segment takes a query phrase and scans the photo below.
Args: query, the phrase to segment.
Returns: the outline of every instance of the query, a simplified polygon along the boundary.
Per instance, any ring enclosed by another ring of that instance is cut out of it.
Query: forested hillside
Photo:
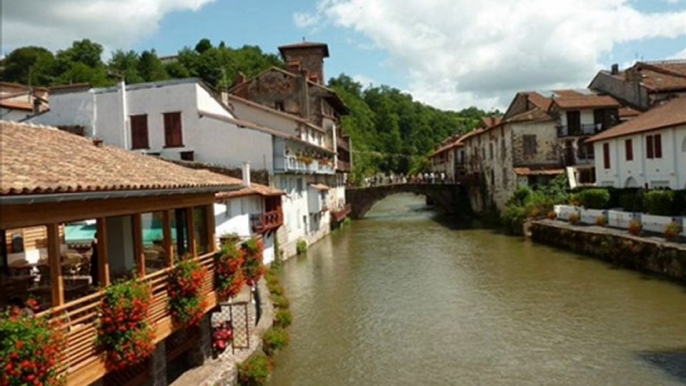
[[[284,67],[279,55],[264,52],[257,46],[228,47],[222,42],[216,47],[207,39],[201,39],[194,48],[186,47],[180,50],[174,59],[161,61],[154,49],[140,52],[118,50],[104,63],[102,45],[86,39],[72,43],[71,47],[54,53],[42,47],[21,47],[11,52],[0,63],[0,80],[35,86],[52,86],[65,84],[87,82],[96,87],[111,86],[123,77],[128,84],[198,76],[213,87],[230,87],[240,72],[250,77],[272,66]],[[440,110],[413,100],[412,96],[397,89],[387,86],[365,88],[344,73],[329,81],[329,86],[335,89],[350,108],[351,114],[343,118],[343,132],[353,137],[355,177],[359,178],[381,172],[405,173],[421,170],[430,151],[445,138],[456,133],[464,133],[477,125],[484,112],[472,107],[457,112]]]

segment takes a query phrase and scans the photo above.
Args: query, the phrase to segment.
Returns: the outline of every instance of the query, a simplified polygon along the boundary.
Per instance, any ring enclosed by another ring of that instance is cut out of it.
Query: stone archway
[[[634,177],[629,177],[626,181],[624,186],[626,187],[624,188],[638,188],[640,187],[638,183]]]

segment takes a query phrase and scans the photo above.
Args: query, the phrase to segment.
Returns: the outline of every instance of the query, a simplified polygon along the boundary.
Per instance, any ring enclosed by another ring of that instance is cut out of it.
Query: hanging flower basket
[[[0,313],[0,386],[13,386],[34,385],[55,386],[62,385],[64,380],[58,373],[59,362],[65,341],[62,328],[57,321],[51,319],[49,315],[35,317],[32,310],[37,311],[36,303],[30,299],[25,310],[14,309]]]
[[[101,319],[98,328],[98,342],[107,353],[107,367],[111,370],[120,370],[140,363],[150,356],[154,350],[153,342],[155,337],[154,332],[148,321],[149,311],[149,305],[151,301],[151,289],[148,284],[134,280],[129,280],[112,285],[106,288],[104,296],[100,306]]]
[[[245,278],[243,273],[244,255],[244,251],[233,244],[227,244],[220,253],[215,256],[216,270],[216,285],[218,293],[221,299],[227,299],[236,296],[242,288],[245,282]]]
[[[185,326],[197,325],[203,317],[205,309],[207,305],[201,295],[202,287],[207,270],[194,259],[185,259],[178,262],[171,271],[168,285],[169,297],[169,306],[173,321],[178,324]]]
[[[243,267],[243,271],[248,285],[253,286],[265,274],[265,268],[263,262],[263,253],[264,247],[263,242],[254,238],[252,238],[241,245],[245,255],[245,261]]]

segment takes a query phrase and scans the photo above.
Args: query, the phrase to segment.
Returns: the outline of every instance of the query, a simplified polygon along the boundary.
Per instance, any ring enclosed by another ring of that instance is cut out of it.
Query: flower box
[[[640,216],[635,213],[616,210],[608,210],[608,225],[615,228],[625,229],[629,229],[632,220]]]
[[[663,234],[667,225],[674,221],[674,218],[666,216],[661,216],[645,214],[641,214],[641,219],[643,226],[643,230],[656,233]]]
[[[598,218],[602,216],[606,216],[606,210],[588,209],[580,209],[581,223],[595,225]]]
[[[557,215],[557,218],[561,220],[568,221],[569,221],[569,217],[574,213],[578,213],[579,209],[577,207],[568,205],[555,205],[554,210]]]

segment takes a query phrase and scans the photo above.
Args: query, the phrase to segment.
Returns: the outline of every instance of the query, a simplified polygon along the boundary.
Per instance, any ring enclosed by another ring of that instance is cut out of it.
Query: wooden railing
[[[270,231],[275,229],[279,227],[283,224],[283,213],[281,209],[276,210],[262,213],[252,218],[252,223],[253,231],[257,233],[262,233]]]
[[[104,351],[96,345],[97,331],[97,326],[99,322],[99,306],[104,294],[102,290],[66,304],[49,310],[53,318],[60,321],[66,335],[66,343],[63,351],[62,364],[66,373],[68,386],[77,386],[90,384],[103,376],[106,372],[104,357]],[[171,268],[165,268],[146,276],[143,281],[149,283],[152,289],[152,298],[149,311],[149,322],[156,330],[155,343],[160,342],[174,332],[175,328],[173,324],[167,307],[168,301],[167,284]],[[200,264],[208,270],[204,278],[201,295],[205,298],[207,306],[205,311],[207,312],[215,307],[218,301],[215,291],[215,275],[214,252],[202,255],[198,259]]]
[[[346,204],[341,208],[337,210],[332,211],[331,214],[334,221],[335,222],[339,222],[346,218],[349,214],[351,212],[352,208],[351,204]]]
[[[351,167],[350,163],[344,161],[338,160],[337,163],[337,169],[338,171],[349,172],[351,171]]]

